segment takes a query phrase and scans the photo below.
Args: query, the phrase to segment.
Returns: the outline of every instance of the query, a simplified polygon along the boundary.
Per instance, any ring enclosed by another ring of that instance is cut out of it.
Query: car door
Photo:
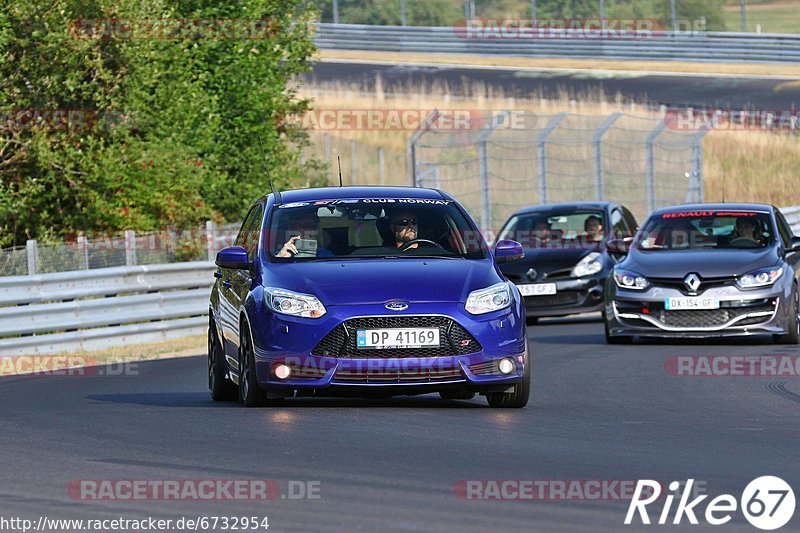
[[[222,275],[220,286],[220,314],[224,340],[224,349],[230,363],[235,366],[238,360],[239,332],[239,311],[242,300],[241,292],[242,286],[245,282],[242,272],[250,272],[231,269],[221,269]],[[247,250],[255,233],[256,243],[264,207],[260,204],[255,204],[249,211],[235,240],[234,245],[243,247]]]

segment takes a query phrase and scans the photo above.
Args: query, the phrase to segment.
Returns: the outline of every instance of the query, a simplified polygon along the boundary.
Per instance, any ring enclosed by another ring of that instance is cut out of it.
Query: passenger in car
[[[316,241],[319,225],[319,218],[315,210],[306,210],[293,214],[288,223],[287,233],[290,237],[282,246],[275,256],[286,258],[295,256],[301,252],[296,245],[299,239]],[[316,257],[331,257],[334,255],[330,250],[318,247],[316,250]]]

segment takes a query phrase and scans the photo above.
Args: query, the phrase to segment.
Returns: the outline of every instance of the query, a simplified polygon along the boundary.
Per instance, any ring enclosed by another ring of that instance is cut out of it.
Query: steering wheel
[[[741,247],[750,248],[754,248],[759,247],[758,242],[751,239],[747,237],[738,237],[732,240],[728,244],[736,246],[743,245],[747,245]]]
[[[406,243],[399,248],[399,251],[405,251],[409,249],[413,244],[425,244],[434,246],[444,250],[444,247],[432,240],[417,238],[419,239],[414,239]]]

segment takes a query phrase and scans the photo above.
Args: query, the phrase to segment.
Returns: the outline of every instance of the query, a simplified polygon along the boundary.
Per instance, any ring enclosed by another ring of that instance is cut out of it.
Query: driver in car
[[[418,219],[416,215],[413,211],[406,209],[401,209],[390,214],[389,221],[389,226],[394,237],[395,241],[395,247],[400,248],[412,241],[418,239]],[[405,249],[417,248],[419,243],[413,243]]]
[[[746,240],[759,245],[761,241],[757,234],[757,230],[755,222],[748,218],[741,217],[737,218],[732,242]]]

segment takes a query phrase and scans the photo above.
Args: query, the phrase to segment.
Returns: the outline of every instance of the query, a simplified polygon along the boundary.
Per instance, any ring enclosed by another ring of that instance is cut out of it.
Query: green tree
[[[148,229],[192,226],[208,218],[238,220],[253,199],[269,191],[258,141],[260,135],[268,154],[276,187],[306,186],[322,176],[317,162],[300,165],[298,148],[308,143],[306,134],[284,118],[309,107],[292,86],[297,76],[309,70],[313,47],[314,6],[306,0],[250,0],[227,6],[213,1],[142,0],[56,0],[45,5],[35,0],[0,0],[0,108],[8,124],[0,132],[0,246],[22,243],[26,238],[63,235],[78,230]],[[25,110],[84,110],[89,119],[64,127],[19,125],[16,115]],[[110,33],[99,21],[134,21],[157,20],[182,21],[183,33],[173,36],[144,30],[138,34]],[[242,38],[190,26],[190,20],[224,21],[232,27],[252,29],[254,38]]]

